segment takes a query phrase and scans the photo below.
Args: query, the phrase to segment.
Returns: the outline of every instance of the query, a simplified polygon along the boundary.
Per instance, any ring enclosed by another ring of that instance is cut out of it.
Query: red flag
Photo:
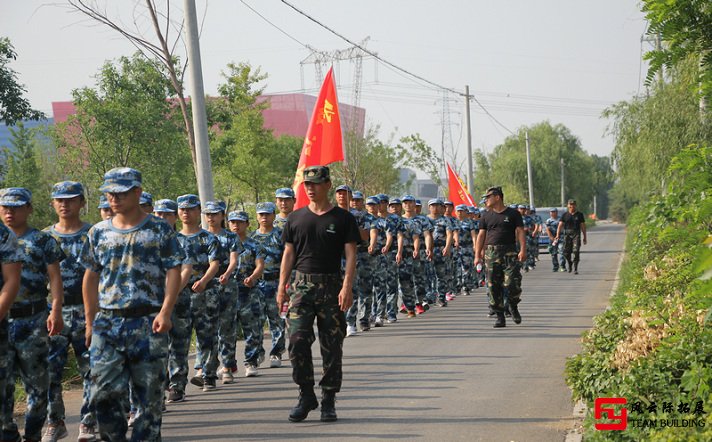
[[[460,204],[464,204],[468,206],[475,206],[474,200],[468,191],[464,183],[451,167],[448,162],[447,166],[449,186],[449,198],[453,203],[455,207]]]
[[[309,201],[303,185],[303,171],[306,167],[318,165],[325,165],[344,160],[342,136],[335,82],[333,76],[333,67],[328,71],[315,104],[304,142],[293,185],[293,189],[296,197],[295,210],[308,205]]]

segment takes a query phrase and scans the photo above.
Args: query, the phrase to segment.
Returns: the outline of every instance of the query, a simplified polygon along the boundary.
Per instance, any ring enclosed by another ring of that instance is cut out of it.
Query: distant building
[[[399,171],[399,178],[400,182],[405,188],[404,193],[414,195],[417,199],[421,199],[424,205],[427,204],[427,200],[438,197],[439,195],[439,190],[438,185],[429,179],[418,179],[415,172],[413,170],[406,168],[401,168]]]

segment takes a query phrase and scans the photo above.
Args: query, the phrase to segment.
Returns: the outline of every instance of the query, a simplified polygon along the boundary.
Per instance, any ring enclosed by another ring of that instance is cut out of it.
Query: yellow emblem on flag
[[[325,99],[325,103],[323,109],[323,119],[330,123],[332,122],[332,116],[333,116],[335,112],[333,111],[334,107],[329,101]]]

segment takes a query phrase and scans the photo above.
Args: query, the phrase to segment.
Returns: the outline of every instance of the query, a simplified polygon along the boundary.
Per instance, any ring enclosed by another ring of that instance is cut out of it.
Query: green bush
[[[582,352],[567,361],[566,378],[575,398],[585,400],[590,411],[584,423],[586,440],[712,440],[712,334],[710,330],[712,305],[712,197],[712,149],[707,147],[689,147],[673,158],[667,177],[668,191],[631,211],[626,244],[627,255],[621,271],[621,283],[611,300],[609,309],[594,319],[594,327],[583,335]],[[704,427],[641,428],[630,425],[625,431],[598,431],[594,429],[593,402],[597,397],[626,397],[629,419],[703,419]],[[674,407],[681,403],[691,404],[691,410],[680,412]],[[674,403],[673,410],[662,410],[663,402]],[[705,412],[695,415],[693,410],[699,402]],[[640,405],[640,410],[632,410],[633,404]]]

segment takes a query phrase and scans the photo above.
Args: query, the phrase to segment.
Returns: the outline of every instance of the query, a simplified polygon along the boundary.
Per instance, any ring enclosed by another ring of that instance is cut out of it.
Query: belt
[[[141,317],[148,316],[152,314],[157,313],[162,309],[158,306],[144,305],[145,306],[140,306],[122,309],[112,309],[100,308],[100,312],[110,315],[117,316],[125,318],[136,318]]]
[[[64,300],[63,305],[66,306],[71,306],[83,304],[83,299],[81,291],[80,293],[65,294],[64,296]]]
[[[498,250],[505,249],[515,249],[517,245],[513,244],[507,244],[505,245],[487,245],[486,247],[489,249],[494,249]]]
[[[37,301],[27,304],[16,306],[15,305],[11,306],[8,317],[12,318],[20,318],[32,316],[36,314],[47,310],[47,304],[46,300],[40,300],[42,301]]]
[[[279,272],[272,272],[274,273],[263,274],[262,280],[267,281],[271,281],[278,280],[280,275]]]
[[[341,281],[341,273],[313,274],[308,274],[297,271],[295,281],[304,281],[312,283],[324,283],[337,281]]]

